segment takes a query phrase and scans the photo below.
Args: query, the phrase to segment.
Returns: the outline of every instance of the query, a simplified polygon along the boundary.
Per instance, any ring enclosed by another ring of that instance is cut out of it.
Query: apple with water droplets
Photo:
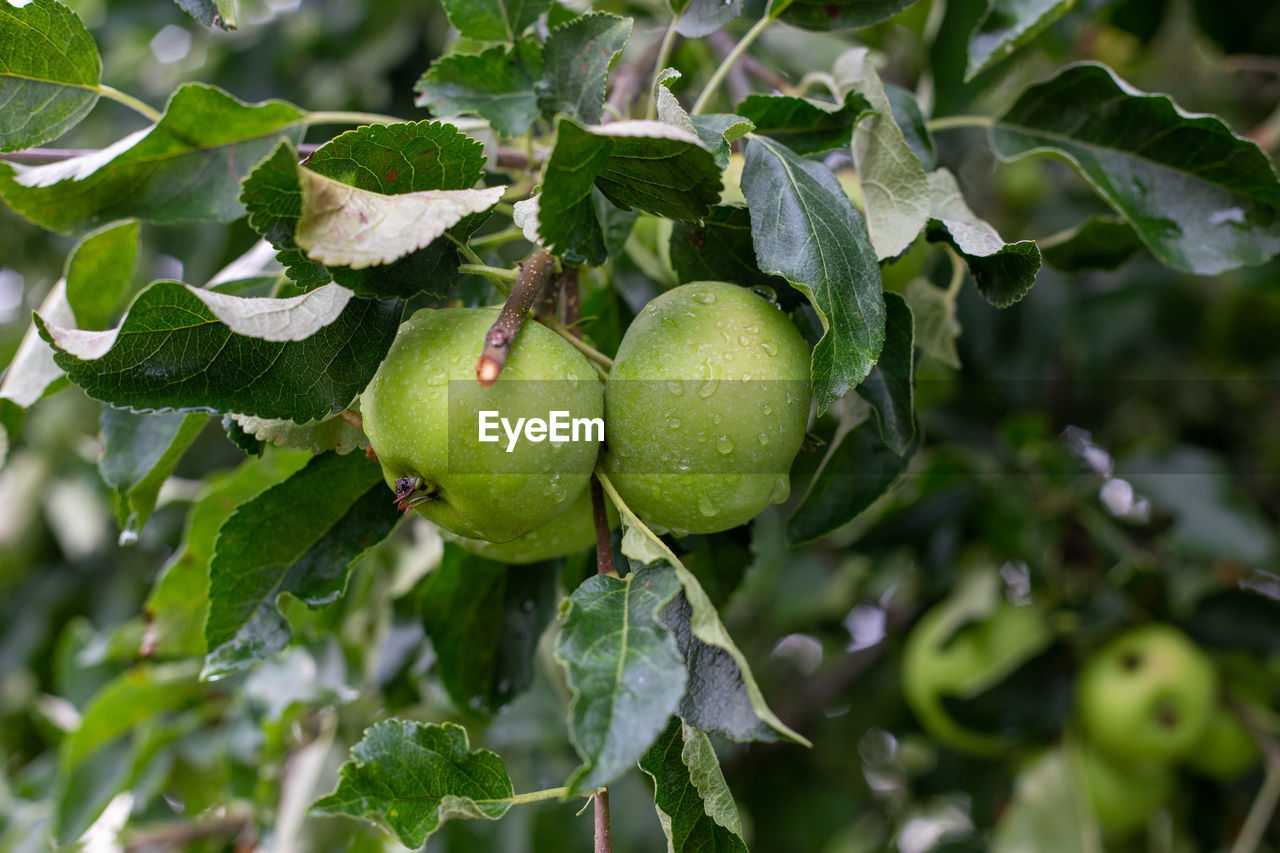
[[[571,344],[538,322],[526,321],[513,344],[499,380],[488,388],[478,385],[474,370],[486,333],[500,313],[495,309],[423,309],[405,323],[360,401],[365,431],[382,466],[386,482],[408,506],[455,535],[494,542],[507,542],[544,526],[573,505],[589,481],[600,445],[581,432],[576,441],[520,441],[508,452],[508,441],[479,442],[480,412],[493,411],[514,422],[520,417],[546,419],[552,411],[566,411],[576,418],[600,418],[603,414],[603,387],[594,368]]]
[[[810,349],[784,312],[772,302],[743,287],[721,282],[698,282],[679,286],[655,298],[639,314],[624,335],[605,387],[606,454],[602,464],[624,502],[648,525],[678,534],[719,532],[748,522],[769,505],[789,496],[789,470],[804,438],[810,405]]]

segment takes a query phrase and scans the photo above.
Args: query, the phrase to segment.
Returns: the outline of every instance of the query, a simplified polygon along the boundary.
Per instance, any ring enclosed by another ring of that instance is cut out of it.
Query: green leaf
[[[857,125],[852,133],[852,152],[863,196],[871,242],[880,260],[897,256],[907,249],[923,229],[929,216],[930,202],[929,183],[924,169],[895,120],[890,99],[870,59],[869,48],[859,47],[845,52],[836,60],[834,74],[841,89],[861,93],[876,113]]]
[[[452,723],[427,725],[388,719],[366,730],[361,741],[351,749],[351,759],[342,766],[336,791],[310,805],[311,815],[339,815],[374,820],[389,830],[407,847],[418,849],[445,821],[455,818],[499,819],[512,805],[513,787],[501,758],[487,749],[471,749],[466,729]]]
[[[787,540],[793,545],[809,542],[834,531],[855,518],[889,489],[903,472],[915,450],[914,445],[903,455],[896,454],[867,423],[863,423],[836,441],[826,455],[808,490],[788,521]]]
[[[907,145],[927,172],[936,169],[936,156],[934,140],[918,101],[913,93],[900,87],[885,83],[884,88],[885,94],[891,106],[894,121],[903,134]]]
[[[747,853],[737,808],[719,765],[714,749],[704,733],[673,717],[663,733],[639,762],[640,768],[653,779],[655,808],[668,842],[668,853],[693,853],[697,851],[724,851],[728,853]]]
[[[445,11],[451,23],[464,38],[493,41],[514,41],[544,12],[552,6],[552,0],[444,0]]]
[[[996,123],[991,137],[998,156],[1007,161],[1038,154],[1053,155],[1073,165],[1098,193],[1122,215],[1160,262],[1180,271],[1211,275],[1244,265],[1263,263],[1280,251],[1280,184],[1272,163],[1256,144],[1235,135],[1219,117],[1186,113],[1166,95],[1151,95],[1135,90],[1103,65],[1083,64],[1070,66],[1051,79],[1028,88]]]
[[[864,117],[872,113],[873,109],[865,97],[853,91],[845,93],[843,104],[787,95],[750,95],[734,109],[754,124],[756,132],[770,137],[786,145],[798,154],[811,155],[845,147],[850,144],[854,126]]]
[[[1132,227],[1125,221],[1116,217],[1099,216],[1089,219],[1052,244],[1042,242],[1041,249],[1044,260],[1057,269],[1071,273],[1099,270],[1113,270],[1124,264],[1142,247],[1142,243]]]
[[[925,278],[915,278],[908,284],[903,295],[914,317],[915,333],[915,343],[925,354],[955,369],[961,366],[956,345],[961,330],[956,314],[955,298],[946,291],[932,285]]]
[[[103,408],[101,418],[102,450],[98,468],[103,480],[111,489],[118,523],[126,535],[135,538],[145,525],[155,505],[160,488],[176,467],[179,460],[209,420],[208,416],[197,414],[138,414],[108,406]]]
[[[235,0],[175,0],[178,6],[206,27],[216,26],[223,30],[238,30],[238,20]]]
[[[623,210],[637,209],[656,215],[684,221],[696,221],[706,216],[721,194],[720,172],[713,157],[694,133],[658,121],[622,121],[594,127],[584,127],[567,118],[558,120],[556,142],[544,170],[543,185],[538,204],[538,236],[543,244],[572,263],[602,264],[607,257],[605,235],[592,192],[596,188],[610,203]]]
[[[679,15],[676,25],[677,33],[686,38],[701,38],[718,30],[742,14],[742,0],[687,0],[682,10],[677,10]]]
[[[779,17],[784,22],[809,30],[834,30],[866,27],[887,20],[913,4],[917,0],[831,0],[790,0]]]
[[[1075,5],[1075,0],[991,0],[985,13],[976,26],[969,38],[967,49],[968,60],[965,75],[966,82],[998,63],[1034,39]]]
[[[380,465],[359,454],[322,454],[285,481],[240,506],[220,529],[210,569],[210,608],[205,633],[208,649],[203,676],[211,679],[239,670],[282,649],[289,639],[289,627],[275,607],[278,594],[289,593],[311,607],[325,606],[343,595],[350,565],[389,534],[401,518],[383,481]]]
[[[885,307],[878,263],[862,219],[831,172],[824,166],[804,159],[777,142],[759,136],[747,142],[742,187],[748,203],[757,262],[762,271],[783,276],[806,295],[822,323],[825,332],[813,351],[811,375],[820,413],[867,377],[879,356],[885,336]]]
[[[200,694],[196,666],[188,662],[160,665],[140,665],[121,674],[96,693],[82,714],[79,727],[61,742],[59,750],[59,770],[62,775],[69,775],[89,757],[109,743],[127,734],[159,713],[183,707]]]
[[[550,120],[560,113],[564,113],[586,124],[596,124],[602,120],[607,75],[628,41],[633,20],[601,12],[593,12],[581,16],[551,31],[544,45],[544,76],[538,87],[538,100],[543,116]]]
[[[0,105],[0,151],[12,151],[40,145],[57,138],[81,121],[97,102],[101,71],[101,60],[91,35],[75,13],[65,5],[54,0],[33,0],[24,4],[0,3]]]
[[[929,183],[932,200],[927,238],[934,242],[945,242],[957,250],[965,261],[982,296],[995,307],[1005,308],[1021,300],[1034,284],[1041,265],[1040,252],[1034,241],[1027,240],[1009,244],[1002,239],[993,227],[975,215],[967,205],[953,175],[945,168],[929,174]]]
[[[213,555],[218,532],[237,507],[297,472],[311,459],[310,454],[294,451],[268,451],[262,458],[246,461],[233,471],[214,475],[195,502],[187,516],[180,547],[163,568],[143,608],[149,617],[143,643],[155,657],[203,657],[207,650],[204,633],[209,607],[209,565]]]
[[[558,573],[557,565],[544,563],[514,568],[477,556],[447,543],[441,565],[429,576],[421,602],[424,628],[432,641],[442,682],[458,708],[494,713],[526,689],[532,678],[532,663],[539,639],[554,614]]]
[[[393,339],[403,312],[402,302],[357,299],[335,284],[291,299],[257,299],[228,296],[174,282],[157,282],[141,293],[118,329],[91,333],[58,326],[38,317],[40,334],[56,348],[55,362],[92,397],[117,406],[146,411],[178,409],[242,413],[301,421],[317,419],[344,409],[369,381]]]
[[[701,114],[691,117],[671,90],[671,86],[683,76],[674,68],[666,68],[656,77],[654,92],[657,103],[657,113],[659,120],[694,134],[701,140],[702,144],[712,152],[717,166],[723,171],[728,165],[732,152],[730,144],[753,130],[755,125],[741,116],[732,114]]]
[[[911,311],[903,297],[893,293],[886,293],[886,341],[877,365],[858,387],[858,394],[871,405],[875,414],[881,438],[887,446],[900,456],[905,455],[916,437],[913,389],[914,345],[914,323]]]
[[[1015,781],[1013,795],[995,827],[991,845],[992,853],[1017,853],[1028,849],[1047,853],[1101,853],[1102,847],[1098,840],[1096,822],[1089,804],[1081,799],[1081,788],[1073,781],[1069,756],[1073,746],[1069,744],[1047,752],[1019,772]]]
[[[457,281],[458,249],[447,236],[390,264],[360,270],[343,267],[327,267],[306,257],[293,238],[303,214],[303,197],[297,153],[289,142],[284,141],[247,177],[241,198],[249,212],[249,224],[279,250],[277,255],[291,279],[304,289],[311,290],[332,280],[362,295],[407,297],[423,292],[442,297]],[[307,170],[363,190],[390,195],[431,190],[458,190],[473,187],[482,176],[485,162],[482,144],[440,121],[362,127],[338,136],[310,155]],[[453,235],[463,240],[482,223],[480,217],[470,217],[452,229]]]
[[[140,230],[137,220],[129,220],[100,229],[84,237],[72,251],[65,274],[67,298],[75,315],[77,328],[87,330],[102,330],[111,326],[115,315],[130,294],[135,265],[139,248]]]
[[[786,279],[761,272],[757,265],[751,231],[751,219],[747,208],[733,205],[716,205],[703,223],[673,223],[668,251],[672,266],[680,283],[714,280],[730,281],[746,287],[765,287],[778,291],[788,287]]]
[[[238,198],[240,179],[283,138],[300,139],[302,111],[280,100],[248,105],[215,88],[190,82],[176,91],[159,123],[129,136],[105,149],[53,164],[30,167],[0,164],[0,195],[15,210],[34,223],[54,231],[67,232],[128,216],[163,223],[197,220],[229,222],[245,215]]]
[[[608,784],[630,768],[647,750],[676,709],[685,689],[686,673],[674,639],[658,616],[681,587],[671,568],[661,565],[636,569],[623,579],[602,575],[590,577],[562,604],[562,624],[555,654],[565,668],[571,694],[569,736],[583,763],[568,779],[569,794],[586,792]]]
[[[743,672],[734,656],[727,649],[702,641],[692,631],[693,609],[687,595],[682,590],[662,612],[662,622],[674,635],[688,672],[686,691],[680,703],[679,716],[688,724],[702,731],[714,733],[737,742],[777,740],[777,734],[757,712]]]
[[[278,446],[304,449],[312,453],[332,451],[343,454],[369,447],[369,442],[363,432],[340,415],[299,424],[289,420],[260,418],[247,415],[235,414],[229,416],[245,434],[257,440]]]
[[[638,564],[651,563],[650,570],[664,564],[674,569],[689,608],[688,629],[692,636],[711,649],[710,655],[718,657],[718,650],[727,653],[738,670],[728,683],[739,682],[745,691],[755,717],[778,733],[808,747],[809,741],[786,726],[769,708],[754,678],[749,665],[720,620],[718,611],[698,580],[662,540],[644,525],[619,497],[607,477],[600,475],[601,485],[619,512],[624,530],[621,546],[622,553],[632,561],[633,568],[639,568]],[[686,656],[702,658],[698,663],[709,664],[704,668],[692,667],[692,676],[697,680],[702,674],[713,675],[718,668],[718,662],[703,658],[709,652],[691,644],[681,650]],[[679,625],[682,616],[668,608],[673,624]],[[682,707],[682,712],[696,710],[701,697],[694,696],[695,705]],[[697,690],[697,681],[690,684]]]
[[[54,360],[54,351],[42,337],[36,324],[32,323],[25,333],[0,382],[0,464],[5,459],[9,442],[17,434],[27,409],[31,407],[60,382],[65,385],[64,372]],[[67,298],[65,280],[59,280],[53,287],[39,308],[39,314],[53,322],[74,328],[75,319]]]
[[[298,167],[302,198],[302,209],[293,240],[311,259],[329,266],[342,266],[357,270],[388,264],[414,252],[425,249],[448,230],[470,216],[488,211],[502,198],[505,186],[486,187],[482,189],[428,190],[391,195],[365,190],[321,176],[306,168]]]
[[[477,115],[486,119],[500,135],[513,138],[526,132],[539,113],[535,84],[542,78],[542,50],[536,38],[524,38],[509,46],[498,45],[478,54],[453,53],[437,60],[415,85],[415,91],[421,93],[415,101],[418,106],[429,108],[434,115],[448,117],[466,115]]]

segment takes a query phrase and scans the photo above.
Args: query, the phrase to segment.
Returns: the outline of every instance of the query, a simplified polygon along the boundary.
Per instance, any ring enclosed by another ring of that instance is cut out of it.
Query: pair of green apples
[[[1072,766],[1105,836],[1118,837],[1136,832],[1169,798],[1176,784],[1175,765],[1182,764],[1199,773],[1225,781],[1257,764],[1260,754],[1238,718],[1221,702],[1218,675],[1212,660],[1183,633],[1171,625],[1155,623],[1128,630],[1089,656],[1075,680],[1076,714],[1083,739]],[[925,614],[914,627],[903,651],[904,696],[924,728],[940,740],[967,752],[992,755],[1012,745],[993,735],[964,727],[945,711],[944,697],[968,697],[989,688],[1050,642],[1053,635],[1045,612],[1033,606],[1000,605],[985,618],[957,629],[945,604]]]
[[[788,497],[788,471],[804,437],[810,404],[810,349],[778,306],[745,288],[721,282],[697,282],[674,288],[650,302],[627,329],[606,382],[571,344],[541,324],[526,322],[513,344],[500,379],[485,389],[475,381],[474,366],[497,309],[420,310],[403,327],[360,401],[365,429],[388,483],[411,506],[469,550],[506,563],[528,563],[579,551],[595,541],[588,485],[600,452],[599,432],[587,428],[592,419],[604,420],[606,453],[600,463],[623,500],[647,525],[677,534],[714,532],[746,523],[769,504]],[[549,422],[555,413],[584,427],[576,433],[520,430],[520,419]],[[488,439],[481,441],[481,415],[487,411]]]

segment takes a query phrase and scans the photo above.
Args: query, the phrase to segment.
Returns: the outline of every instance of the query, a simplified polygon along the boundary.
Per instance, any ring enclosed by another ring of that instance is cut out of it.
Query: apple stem
[[[607,508],[601,484],[593,475],[590,481],[591,499],[596,538],[597,565],[599,574],[616,575],[612,552],[612,538],[607,513]]]
[[[526,316],[546,283],[556,264],[552,255],[544,249],[540,249],[527,261],[521,264],[519,272],[499,317],[486,333],[483,350],[475,367],[478,383],[487,388],[497,381],[509,355],[511,347],[523,324]]]

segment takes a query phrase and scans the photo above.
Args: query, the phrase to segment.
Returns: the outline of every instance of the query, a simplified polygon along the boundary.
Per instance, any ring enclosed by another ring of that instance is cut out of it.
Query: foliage
[[[306,849],[553,850],[589,849],[584,799],[611,790],[614,850],[728,851],[1280,849],[1280,705],[1280,407],[1276,406],[1280,231],[1278,20],[1266,4],[1020,0],[670,0],[669,4],[444,1],[440,4],[168,0],[0,3],[0,558],[0,851],[122,843],[126,849]],[[519,303],[526,270],[545,264],[568,312],[522,307],[606,370],[630,322],[660,293],[687,282],[724,280],[763,295],[810,345],[813,416],[784,501],[743,527],[691,537],[651,531],[599,471],[600,518],[621,520],[606,549],[508,567],[396,507],[356,403],[408,318],[418,309]],[[1203,651],[1215,725],[1197,744],[1232,742],[1239,759],[1128,761],[1084,726],[1075,682],[1115,639],[1152,622],[1174,625]],[[1016,643],[1001,632],[1034,612],[1035,630]]]

